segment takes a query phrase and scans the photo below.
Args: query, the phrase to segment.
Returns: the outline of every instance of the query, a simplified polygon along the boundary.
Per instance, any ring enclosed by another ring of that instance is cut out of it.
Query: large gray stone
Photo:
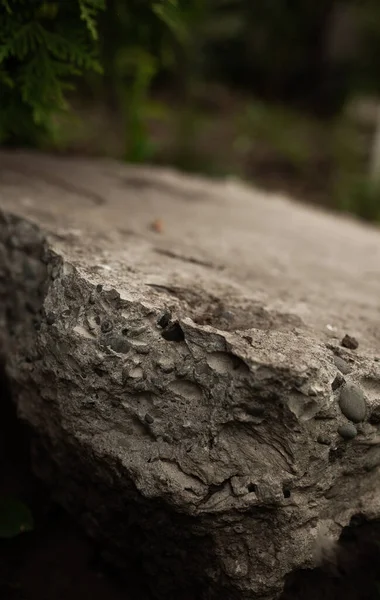
[[[286,575],[298,568],[316,565],[327,539],[333,543],[353,515],[360,513],[369,518],[380,517],[378,424],[374,417],[380,398],[380,363],[375,359],[379,338],[380,232],[345,219],[310,210],[280,197],[272,197],[234,182],[209,182],[164,171],[127,167],[108,161],[83,160],[4,152],[0,154],[0,244],[1,344],[19,413],[35,430],[34,467],[61,503],[76,515],[89,533],[102,541],[110,559],[123,570],[141,564],[158,598],[173,599],[187,591],[188,599],[274,599],[281,591]],[[360,387],[366,402],[366,421],[357,425],[358,436],[344,440],[338,431],[348,422],[338,403],[344,382]],[[345,334],[353,334],[361,344],[356,351],[340,347]],[[349,366],[343,377],[336,365],[337,356]]]

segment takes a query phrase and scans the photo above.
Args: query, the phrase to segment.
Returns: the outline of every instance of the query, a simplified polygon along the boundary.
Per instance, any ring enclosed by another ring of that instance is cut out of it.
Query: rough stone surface
[[[380,394],[380,362],[375,359],[380,337],[380,236],[377,230],[303,207],[281,197],[265,195],[235,182],[213,183],[165,171],[131,168],[111,162],[0,153],[0,244],[1,344],[19,413],[35,430],[34,466],[62,504],[78,516],[88,532],[103,542],[110,559],[124,570],[141,564],[157,598],[176,599],[186,590],[190,599],[268,600],[278,597],[286,575],[296,568],[313,566],[320,556],[316,546],[322,534],[336,540],[353,515],[380,518],[379,470],[380,460],[379,410]],[[366,396],[366,411],[372,420],[358,424],[358,435],[349,441],[340,437],[339,428],[348,426],[339,401],[344,386],[357,386]],[[339,346],[347,330],[360,341],[360,353]]]

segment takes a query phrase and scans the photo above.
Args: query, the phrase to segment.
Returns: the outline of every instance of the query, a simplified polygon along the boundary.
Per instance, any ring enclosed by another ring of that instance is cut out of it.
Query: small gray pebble
[[[345,424],[340,426],[337,431],[341,437],[347,440],[349,440],[355,438],[357,434],[357,430],[355,426],[351,423],[347,423]]]
[[[345,383],[341,389],[339,403],[340,408],[345,417],[354,423],[358,423],[365,420],[366,414],[366,398],[362,390],[357,385],[350,383]]]
[[[141,326],[139,327],[133,328],[129,330],[129,336],[132,337],[137,337],[141,335],[147,331],[147,327],[145,326]]]
[[[128,341],[123,337],[119,337],[115,336],[106,341],[106,345],[107,345],[114,351],[121,354],[127,354],[130,350],[130,345]]]
[[[135,351],[140,354],[146,355],[149,354],[150,350],[150,349],[149,345],[145,344],[144,345],[132,346]]]
[[[335,366],[338,368],[341,373],[345,375],[350,373],[351,371],[351,366],[345,360],[338,356],[335,356],[334,359]]]
[[[359,343],[356,338],[353,337],[347,334],[346,334],[342,340],[341,343],[342,346],[349,349],[355,350],[359,347]]]
[[[154,422],[154,418],[148,413],[146,413],[144,418],[146,423],[151,424]]]
[[[169,324],[171,319],[171,315],[170,311],[164,311],[158,316],[157,321],[157,325],[162,328],[166,328]]]
[[[101,325],[101,330],[103,333],[107,333],[113,329],[113,326],[111,322],[107,320],[105,320]]]
[[[330,439],[326,436],[322,435],[319,435],[317,439],[318,443],[329,446],[331,442],[330,443]]]
[[[111,300],[116,300],[120,299],[120,295],[118,291],[115,289],[113,288],[107,292],[107,297]]]

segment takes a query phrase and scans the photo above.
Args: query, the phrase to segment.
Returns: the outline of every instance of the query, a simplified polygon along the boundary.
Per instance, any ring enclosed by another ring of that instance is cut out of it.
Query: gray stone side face
[[[208,266],[185,261],[174,282],[156,283],[146,274],[150,256],[149,244],[131,240],[127,247],[104,240],[89,230],[77,236],[35,213],[7,207],[0,213],[0,335],[6,370],[20,415],[35,431],[34,451],[36,471],[50,486],[58,500],[81,520],[89,534],[102,541],[110,559],[122,570],[136,564],[143,568],[157,597],[169,599],[188,589],[189,597],[269,600],[280,594],[286,575],[298,568],[317,565],[326,540],[337,541],[341,530],[357,512],[372,518],[380,516],[378,493],[380,456],[378,387],[380,379],[378,363],[371,357],[310,334],[302,319],[251,301],[248,294],[232,288]],[[170,259],[165,258],[159,268],[170,276]]]

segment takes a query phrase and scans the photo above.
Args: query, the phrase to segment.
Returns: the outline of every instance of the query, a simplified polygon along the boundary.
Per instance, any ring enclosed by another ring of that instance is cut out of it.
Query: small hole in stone
[[[122,335],[127,336],[129,332],[128,329],[129,328],[125,328],[123,329],[122,330]]]
[[[283,488],[283,495],[285,499],[290,498],[291,494],[290,490],[287,488]]]
[[[340,447],[335,447],[331,448],[329,452],[328,459],[330,463],[333,463],[342,458],[343,454],[344,454],[344,450],[342,446],[338,446]]]
[[[96,367],[94,367],[94,371],[99,377],[103,377],[105,372],[100,369]]]
[[[256,484],[252,483],[250,483],[247,488],[249,493],[257,493],[257,488]]]
[[[161,335],[164,339],[168,341],[179,342],[183,341],[185,338],[184,332],[178,322],[176,322],[163,331]]]

